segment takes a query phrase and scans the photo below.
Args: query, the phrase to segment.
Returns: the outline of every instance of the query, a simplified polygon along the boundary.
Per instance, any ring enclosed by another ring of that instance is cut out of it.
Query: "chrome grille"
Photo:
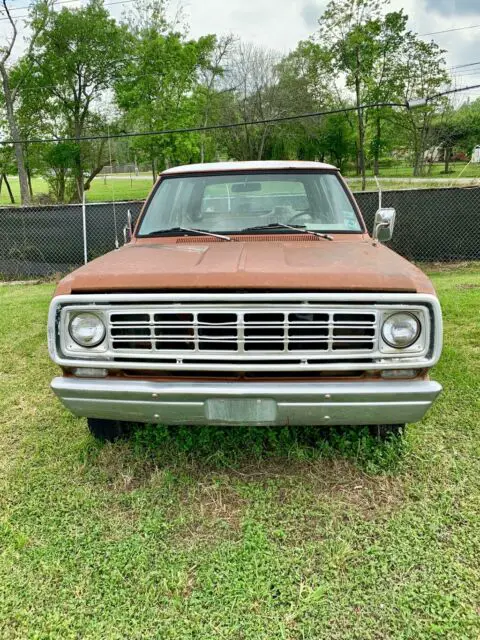
[[[113,353],[127,358],[137,355],[188,357],[193,356],[224,355],[226,360],[232,357],[255,358],[282,355],[299,357],[313,355],[323,357],[351,354],[366,355],[373,353],[377,347],[377,311],[344,306],[326,308],[321,305],[308,304],[291,306],[255,305],[246,308],[234,305],[230,308],[166,305],[161,308],[130,309],[112,310],[109,314],[109,342]]]

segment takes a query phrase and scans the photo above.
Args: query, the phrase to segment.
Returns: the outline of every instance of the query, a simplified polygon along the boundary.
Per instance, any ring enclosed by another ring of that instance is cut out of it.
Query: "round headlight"
[[[421,326],[419,321],[413,314],[405,312],[401,312],[393,314],[386,319],[383,325],[382,334],[384,341],[391,347],[400,349],[409,347],[417,340],[420,334]]]
[[[70,323],[69,330],[71,336],[76,343],[83,347],[94,347],[101,343],[105,336],[105,326],[100,317],[93,313],[84,312],[86,313],[80,313],[74,316]]]

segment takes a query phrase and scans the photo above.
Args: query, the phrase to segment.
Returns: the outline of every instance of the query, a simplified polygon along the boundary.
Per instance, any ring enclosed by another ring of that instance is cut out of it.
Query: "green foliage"
[[[39,114],[49,124],[50,129],[58,134],[76,138],[84,136],[88,130],[94,133],[101,119],[95,112],[94,104],[113,84],[125,59],[127,42],[130,36],[125,28],[118,25],[103,6],[102,0],[91,0],[85,7],[75,9],[63,7],[61,11],[52,11],[46,26],[37,39],[33,52],[34,60],[31,82],[26,83],[23,89],[24,99],[24,112],[35,115],[37,122]],[[81,199],[84,187],[84,172],[91,145],[78,143],[78,152],[74,154],[75,164],[70,168],[75,178],[77,199]],[[64,193],[61,185],[57,191]],[[101,169],[102,163],[93,169]],[[21,73],[22,60],[18,66]],[[106,127],[101,128],[105,133]]]
[[[116,77],[115,86],[116,97],[120,107],[125,110],[126,121],[137,129],[148,131],[189,127],[197,123],[196,119],[198,112],[193,92],[196,88],[199,70],[207,66],[216,42],[215,36],[205,36],[195,40],[187,40],[183,33],[174,30],[167,22],[162,13],[162,7],[154,3],[149,10],[154,13],[151,23],[138,22],[131,25],[133,37],[130,42],[127,62]],[[192,135],[173,136],[166,135],[152,137],[138,138],[133,141],[132,147],[151,163],[154,174],[166,165],[191,162],[199,152],[199,137]]]
[[[45,163],[48,168],[46,178],[49,187],[49,191],[56,202],[63,202],[73,196],[75,189],[75,178],[74,171],[79,160],[80,150],[78,145],[74,143],[57,143],[43,148],[44,159]]]

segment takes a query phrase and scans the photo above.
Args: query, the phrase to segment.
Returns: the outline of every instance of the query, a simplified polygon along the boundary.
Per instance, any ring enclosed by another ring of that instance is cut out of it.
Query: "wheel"
[[[403,433],[405,426],[404,424],[381,424],[379,425],[372,425],[369,427],[371,435],[376,438],[380,440],[385,440],[391,437],[395,438],[400,437]]]
[[[92,435],[98,440],[112,442],[117,440],[125,436],[130,432],[131,427],[130,423],[117,420],[113,420],[92,418],[88,418],[88,427]]]

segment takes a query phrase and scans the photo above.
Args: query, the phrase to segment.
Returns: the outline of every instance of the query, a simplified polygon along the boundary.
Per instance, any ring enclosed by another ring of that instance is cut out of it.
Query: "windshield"
[[[162,179],[149,204],[143,217],[138,235],[145,236],[171,231],[178,234],[183,226],[185,231],[194,229],[218,233],[241,233],[253,228],[255,233],[261,233],[263,227],[278,225],[295,225],[311,231],[326,232],[362,232],[361,224],[342,184],[335,173],[317,172],[277,172],[271,173],[236,173],[210,174],[202,176],[169,176]],[[278,226],[274,232],[295,232]]]

